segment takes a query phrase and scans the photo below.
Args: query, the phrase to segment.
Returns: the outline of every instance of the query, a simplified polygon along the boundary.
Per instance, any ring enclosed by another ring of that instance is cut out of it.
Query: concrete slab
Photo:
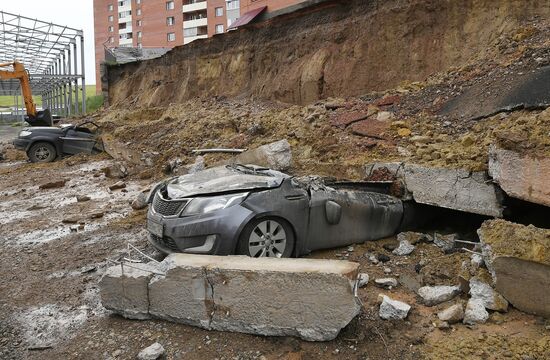
[[[355,294],[359,263],[338,260],[250,258],[243,256],[210,256],[179,254],[171,254],[161,263],[158,269],[166,274],[149,276],[148,292],[143,291],[143,280],[138,288],[142,290],[129,293],[136,299],[112,290],[122,281],[128,281],[125,277],[110,276],[101,281],[100,287],[109,287],[101,291],[113,293],[111,297],[106,297],[104,305],[121,314],[133,313],[137,300],[142,305],[140,315],[147,304],[151,316],[214,330],[239,332],[270,336],[295,336],[310,341],[325,341],[333,339],[360,311],[360,303]]]
[[[144,264],[132,264],[132,267],[126,266],[122,267],[118,265],[108,268],[99,282],[101,301],[105,308],[130,319],[146,319],[150,318],[149,311],[148,286],[150,280],[158,269],[152,265]]]
[[[544,205],[550,206],[550,173],[550,158],[546,157],[539,157],[537,158],[520,154],[514,151],[502,149],[495,146],[491,146],[489,156],[489,174],[509,196],[527,201]]]
[[[482,247],[483,256],[487,267],[492,274],[496,290],[515,307],[523,311],[550,318],[550,230],[537,228],[531,225],[527,226],[516,224],[502,220],[485,221],[478,231]]]

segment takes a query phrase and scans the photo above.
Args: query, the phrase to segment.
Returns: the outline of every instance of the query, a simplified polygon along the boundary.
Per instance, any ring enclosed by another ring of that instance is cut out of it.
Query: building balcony
[[[183,5],[183,13],[193,12],[207,9],[207,1],[200,1],[202,2],[197,2]]]
[[[118,9],[118,11],[119,13],[125,11],[131,11],[132,9],[131,3],[129,1],[127,4],[123,6],[119,6]]]
[[[119,39],[119,45],[123,46],[126,45],[126,46],[128,45],[132,45],[133,43],[133,39],[131,38],[129,39]]]
[[[131,15],[121,18],[119,18],[118,21],[119,24],[122,23],[132,22],[132,16]]]
[[[119,34],[130,33],[132,33],[132,26],[127,26],[127,27],[123,29],[119,29]]]
[[[192,28],[204,26],[207,26],[207,19],[205,16],[205,18],[193,20],[184,21],[183,24],[184,29],[188,28]]]
[[[184,37],[184,44],[187,44],[195,40],[200,39],[204,39],[208,37],[208,35],[206,34],[202,35],[198,35],[194,36]]]

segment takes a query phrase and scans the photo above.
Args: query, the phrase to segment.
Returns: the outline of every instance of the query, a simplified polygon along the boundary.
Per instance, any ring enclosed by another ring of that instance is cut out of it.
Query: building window
[[[226,6],[227,10],[232,10],[239,9],[240,7],[240,1],[238,0],[228,0]]]
[[[137,47],[141,49],[143,47],[142,44],[143,43],[139,43],[138,42]]]
[[[215,27],[215,33],[218,34],[222,33],[224,32],[224,28],[223,24],[217,24]]]
[[[111,22],[115,21],[114,20],[114,19],[113,15],[109,15],[108,17],[108,21]]]
[[[126,1],[119,1],[118,4],[121,8],[122,7],[126,5],[125,2]]]
[[[142,25],[142,20],[137,20],[136,22],[136,26],[141,27]]]
[[[174,33],[168,33],[167,36],[167,40],[170,42],[172,42],[176,40],[176,34]]]
[[[113,37],[109,37],[109,43],[114,43],[114,38]]]
[[[175,17],[167,17],[166,20],[166,24],[169,26],[171,26],[175,24]]]
[[[114,32],[114,27],[113,26],[109,26],[108,28],[108,32]]]
[[[142,33],[143,32],[139,31],[137,33],[137,38],[140,39],[142,38]]]
[[[166,10],[173,10],[175,7],[174,1],[170,1],[166,2]]]
[[[131,10],[129,11],[124,11],[119,13],[118,15],[119,19],[124,18],[132,15]]]
[[[108,11],[113,11],[114,9],[113,5],[111,4],[109,4],[108,7]]]
[[[136,15],[141,16],[142,12],[140,8],[136,10]]]
[[[219,7],[215,8],[215,16],[218,17],[223,16],[223,7]]]

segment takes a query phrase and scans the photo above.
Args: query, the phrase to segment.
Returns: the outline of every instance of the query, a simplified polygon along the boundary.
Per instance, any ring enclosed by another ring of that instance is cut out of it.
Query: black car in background
[[[97,153],[102,151],[102,145],[95,132],[87,126],[91,125],[97,129],[97,125],[90,121],[87,121],[79,125],[74,125],[70,124],[58,126],[46,127],[28,127],[21,130],[18,136],[13,142],[14,146],[18,149],[26,152],[28,157],[31,162],[50,162],[67,155],[72,155],[82,153],[90,154]]]

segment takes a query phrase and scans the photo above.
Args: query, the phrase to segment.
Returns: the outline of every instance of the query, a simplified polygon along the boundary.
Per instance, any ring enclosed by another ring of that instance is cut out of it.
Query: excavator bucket
[[[26,122],[28,122],[30,126],[52,126],[53,122],[51,113],[49,109],[46,109],[42,111],[38,111],[35,116],[29,116],[25,118]]]

